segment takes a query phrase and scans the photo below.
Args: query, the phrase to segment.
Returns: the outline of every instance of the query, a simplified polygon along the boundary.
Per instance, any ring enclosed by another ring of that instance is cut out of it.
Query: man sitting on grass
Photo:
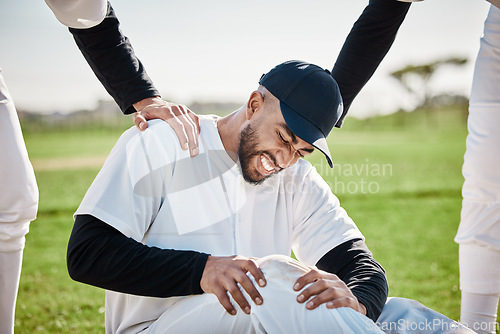
[[[112,333],[381,333],[373,322],[379,318],[387,298],[387,282],[383,269],[373,258],[366,246],[362,235],[324,181],[310,164],[301,158],[317,149],[323,153],[331,168],[332,164],[326,138],[342,113],[342,102],[337,84],[326,70],[306,62],[290,61],[277,66],[261,78],[259,88],[251,94],[246,105],[226,117],[200,116],[199,155],[193,158],[177,144],[174,131],[163,121],[151,121],[145,133],[134,128],[125,132],[117,143],[75,214],[75,223],[68,247],[68,266],[71,277],[76,280],[106,289],[106,331]],[[300,263],[288,257],[292,250]]]

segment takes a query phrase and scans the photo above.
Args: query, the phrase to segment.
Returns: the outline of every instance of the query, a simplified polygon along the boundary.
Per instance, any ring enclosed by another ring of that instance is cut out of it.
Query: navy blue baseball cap
[[[301,61],[291,60],[278,65],[262,76],[259,83],[279,99],[282,114],[287,125],[294,134],[319,150],[324,154],[330,167],[334,167],[326,138],[343,113],[343,103],[338,85],[329,71],[316,65]]]

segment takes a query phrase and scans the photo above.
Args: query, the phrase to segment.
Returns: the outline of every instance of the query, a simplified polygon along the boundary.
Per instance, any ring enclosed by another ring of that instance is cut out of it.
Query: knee
[[[273,283],[279,284],[281,282],[293,282],[292,286],[300,276],[309,271],[309,268],[296,260],[288,256],[277,254],[276,254],[260,258],[257,262],[265,277],[269,285],[273,285]]]
[[[23,222],[21,223],[0,223],[0,252],[15,252],[24,249],[25,241],[25,236],[29,231],[29,222]]]
[[[0,224],[2,225],[6,224],[9,225],[22,224],[32,221],[36,218],[38,208],[39,196],[37,185],[33,174],[32,182],[21,183],[9,186],[1,190],[6,192],[0,196],[1,201],[0,206]]]

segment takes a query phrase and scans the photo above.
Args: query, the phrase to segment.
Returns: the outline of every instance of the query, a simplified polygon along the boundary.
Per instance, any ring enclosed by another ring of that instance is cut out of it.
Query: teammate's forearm
[[[110,4],[108,2],[108,12],[104,20],[98,25],[94,27],[86,29],[77,29],[69,28],[80,50],[97,77],[119,106],[123,113],[130,114],[135,112],[133,104],[149,97],[160,96],[146,72],[145,68],[135,54],[131,44],[127,37],[123,35],[119,27],[119,22]]]
[[[370,0],[368,5],[355,23],[346,39],[334,66],[332,70],[332,75],[338,83],[343,98],[344,106],[344,113],[336,126],[340,128],[353,100],[371,77],[385,56],[392,45],[397,32],[405,17],[410,7],[410,3],[406,3],[395,0]]]
[[[375,321],[379,316],[386,301],[388,293],[388,287],[384,269],[372,256],[365,244],[361,239],[355,239],[344,243],[336,247],[323,256],[316,265],[320,269],[335,274],[346,283],[358,300],[366,309],[366,316]]]
[[[144,296],[161,297],[181,296],[202,293],[200,282],[207,259],[209,255],[192,251],[183,251],[162,249],[147,246],[123,235],[117,230],[105,223],[90,215],[78,215],[68,245],[67,259],[68,271],[73,279],[84,283],[114,291]]]

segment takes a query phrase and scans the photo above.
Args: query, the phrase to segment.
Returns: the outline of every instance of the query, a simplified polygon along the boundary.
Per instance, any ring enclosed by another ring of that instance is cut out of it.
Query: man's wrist
[[[161,102],[163,102],[163,101],[160,96],[152,96],[154,97],[149,97],[135,103],[133,105],[136,111],[140,111],[145,107],[149,105]]]

